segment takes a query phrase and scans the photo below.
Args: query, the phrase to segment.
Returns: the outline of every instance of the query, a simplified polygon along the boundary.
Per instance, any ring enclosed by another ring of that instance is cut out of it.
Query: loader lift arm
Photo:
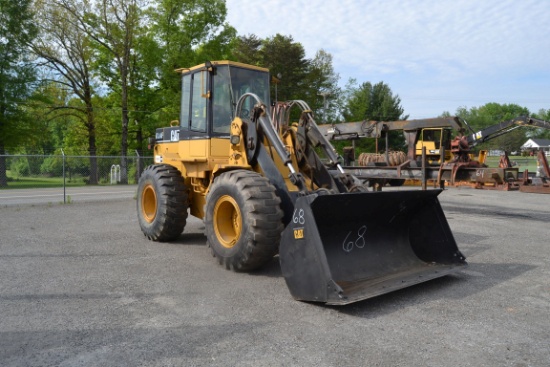
[[[273,121],[268,114],[266,106],[262,103],[258,96],[250,93],[242,96],[237,103],[237,113],[238,115],[244,102],[248,98],[254,99],[255,103],[250,117],[251,121],[247,123],[247,144],[249,161],[257,161],[262,170],[273,172],[268,175],[278,190],[279,194],[290,198],[293,203],[297,196],[302,196],[315,192],[320,189],[334,194],[355,191],[364,191],[361,181],[346,173],[340,163],[340,158],[331,144],[321,133],[313,117],[312,111],[305,101],[295,100],[284,103],[286,112],[293,107],[298,106],[301,110],[301,115],[298,123],[290,127],[287,119],[290,114],[286,113],[279,120]],[[273,161],[266,153],[261,140],[264,136],[289,171],[289,179],[298,189],[299,193],[284,193],[285,189],[279,173],[273,165]],[[287,133],[294,136],[293,146],[295,154],[299,154],[301,158],[295,157],[294,164],[290,153],[281,138]],[[313,148],[321,148],[328,159],[328,162],[322,163]],[[308,187],[304,175],[318,188]],[[282,127],[280,132],[276,126]],[[285,209],[286,215],[288,219],[288,213]]]
[[[262,139],[264,135],[281,160],[284,166],[286,166],[290,172],[289,177],[291,181],[299,190],[303,194],[307,194],[308,190],[303,176],[293,164],[290,152],[288,151],[279,134],[275,129],[265,105],[256,94],[248,93],[242,96],[237,103],[237,115],[241,111],[244,101],[248,98],[254,99],[255,103],[250,115],[251,121],[246,125],[248,126],[246,140],[249,161],[253,162],[261,153],[257,153],[263,149]],[[263,170],[270,169],[269,166],[272,166],[272,160],[266,157],[268,159],[256,159]]]
[[[453,162],[469,162],[470,160],[469,154],[471,149],[477,145],[488,141],[508,133],[520,127],[528,127],[550,129],[550,123],[546,121],[526,116],[520,116],[512,119],[500,122],[468,135],[457,136],[451,143],[451,151],[454,156]]]
[[[467,136],[467,141],[470,147],[472,147],[476,145],[490,140],[510,132],[520,127],[528,127],[550,129],[550,122],[526,116],[520,116],[513,119],[497,123],[472,134]]]

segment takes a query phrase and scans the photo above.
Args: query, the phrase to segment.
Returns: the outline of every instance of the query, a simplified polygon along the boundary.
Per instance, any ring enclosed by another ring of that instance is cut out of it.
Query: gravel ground
[[[459,247],[471,265],[459,273],[344,307],[332,307],[295,301],[289,295],[276,258],[261,271],[254,273],[232,273],[217,265],[206,247],[202,220],[190,219],[183,235],[173,243],[153,243],[144,238],[137,223],[134,199],[66,204],[7,206],[0,209],[0,365],[5,366],[523,366],[550,366],[550,243],[549,239],[550,195],[463,189],[447,189],[439,197]]]

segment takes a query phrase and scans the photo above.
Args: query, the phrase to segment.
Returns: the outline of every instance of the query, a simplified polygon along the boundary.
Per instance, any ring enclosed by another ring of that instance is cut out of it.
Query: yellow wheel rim
[[[156,216],[157,208],[157,197],[153,185],[147,184],[144,188],[142,192],[141,199],[141,210],[143,218],[149,223],[153,222]]]
[[[240,236],[242,229],[242,217],[240,209],[235,200],[230,196],[224,195],[217,201],[214,210],[213,217],[214,230],[217,237],[222,246],[229,248],[234,247]]]

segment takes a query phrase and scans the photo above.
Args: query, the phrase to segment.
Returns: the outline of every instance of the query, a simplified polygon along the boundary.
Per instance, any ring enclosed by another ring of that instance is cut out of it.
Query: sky
[[[445,111],[454,114],[459,107],[478,107],[490,102],[503,104],[514,103],[527,108],[533,113],[550,108],[550,0],[302,0],[227,0],[227,21],[242,35],[253,34],[261,38],[272,37],[278,33],[287,36],[302,44],[306,52],[306,57],[312,59],[321,48],[332,55],[334,71],[339,74],[342,88],[353,77],[359,82],[386,83],[400,97],[402,106],[410,119],[436,117]]]

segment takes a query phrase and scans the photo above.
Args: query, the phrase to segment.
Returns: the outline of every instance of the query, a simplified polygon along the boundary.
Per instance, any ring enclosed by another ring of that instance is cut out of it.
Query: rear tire
[[[213,183],[206,200],[205,221],[207,240],[212,254],[223,267],[236,271],[249,271],[261,267],[277,253],[283,227],[282,219],[283,213],[280,207],[281,200],[276,194],[276,190],[268,179],[253,171],[241,170],[236,170],[221,174]]]
[[[176,239],[183,231],[186,224],[188,204],[188,191],[185,185],[180,171],[172,166],[163,164],[148,166],[143,172],[138,183],[137,200],[137,210],[139,222],[142,231],[147,238],[154,241],[170,241]]]

